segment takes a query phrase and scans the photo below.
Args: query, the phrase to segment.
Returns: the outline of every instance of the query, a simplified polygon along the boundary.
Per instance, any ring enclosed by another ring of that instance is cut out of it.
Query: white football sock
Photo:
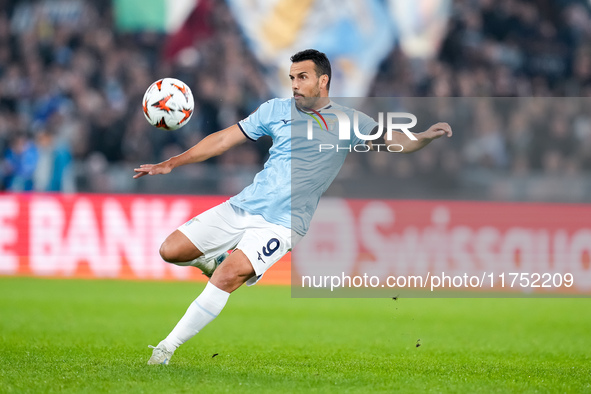
[[[231,294],[218,288],[209,281],[204,290],[193,302],[189,307],[187,311],[171,332],[161,343],[165,346],[168,351],[173,351],[194,336],[208,324],[216,318],[225,306],[230,295]]]

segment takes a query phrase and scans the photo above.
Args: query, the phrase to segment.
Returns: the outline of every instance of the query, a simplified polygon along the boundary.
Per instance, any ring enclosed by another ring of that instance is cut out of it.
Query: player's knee
[[[187,237],[177,230],[167,237],[160,247],[159,252],[163,260],[169,263],[186,266],[188,264],[178,264],[189,262],[201,256],[202,254]]]
[[[237,250],[217,268],[212,277],[211,281],[214,285],[223,290],[228,292],[232,292],[253,276],[256,274],[249,260],[240,250]]]
[[[175,249],[169,242],[165,241],[160,247],[159,252],[163,260],[169,263],[173,263],[178,262],[178,254]]]

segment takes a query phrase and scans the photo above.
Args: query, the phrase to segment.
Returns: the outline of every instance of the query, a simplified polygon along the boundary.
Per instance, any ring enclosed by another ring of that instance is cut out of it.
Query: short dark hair
[[[315,65],[315,70],[318,77],[322,75],[326,74],[329,78],[327,85],[327,90],[331,89],[330,88],[331,76],[331,67],[330,62],[327,57],[325,53],[319,51],[314,49],[307,49],[294,54],[290,59],[292,63],[300,62],[308,60],[312,60]]]

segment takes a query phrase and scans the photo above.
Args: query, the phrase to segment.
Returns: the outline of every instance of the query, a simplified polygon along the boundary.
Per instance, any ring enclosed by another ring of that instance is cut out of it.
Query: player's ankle
[[[178,347],[166,338],[160,342],[158,346],[160,347],[164,347],[167,351],[172,352],[174,352]]]

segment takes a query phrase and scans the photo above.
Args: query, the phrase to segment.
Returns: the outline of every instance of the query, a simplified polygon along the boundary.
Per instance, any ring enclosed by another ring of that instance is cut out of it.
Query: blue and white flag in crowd
[[[399,33],[399,43],[405,55],[411,58],[419,58],[426,59],[431,58],[436,55],[442,40],[445,36],[445,32],[448,20],[451,13],[451,0],[388,0],[390,13],[392,20],[395,24]]]
[[[311,48],[327,53],[332,65],[331,97],[365,96],[381,62],[393,47],[396,35],[387,5],[381,0],[227,0],[233,15],[243,32],[252,51],[265,69],[267,83],[275,95],[285,97],[292,96],[289,77],[290,57],[298,51]]]

